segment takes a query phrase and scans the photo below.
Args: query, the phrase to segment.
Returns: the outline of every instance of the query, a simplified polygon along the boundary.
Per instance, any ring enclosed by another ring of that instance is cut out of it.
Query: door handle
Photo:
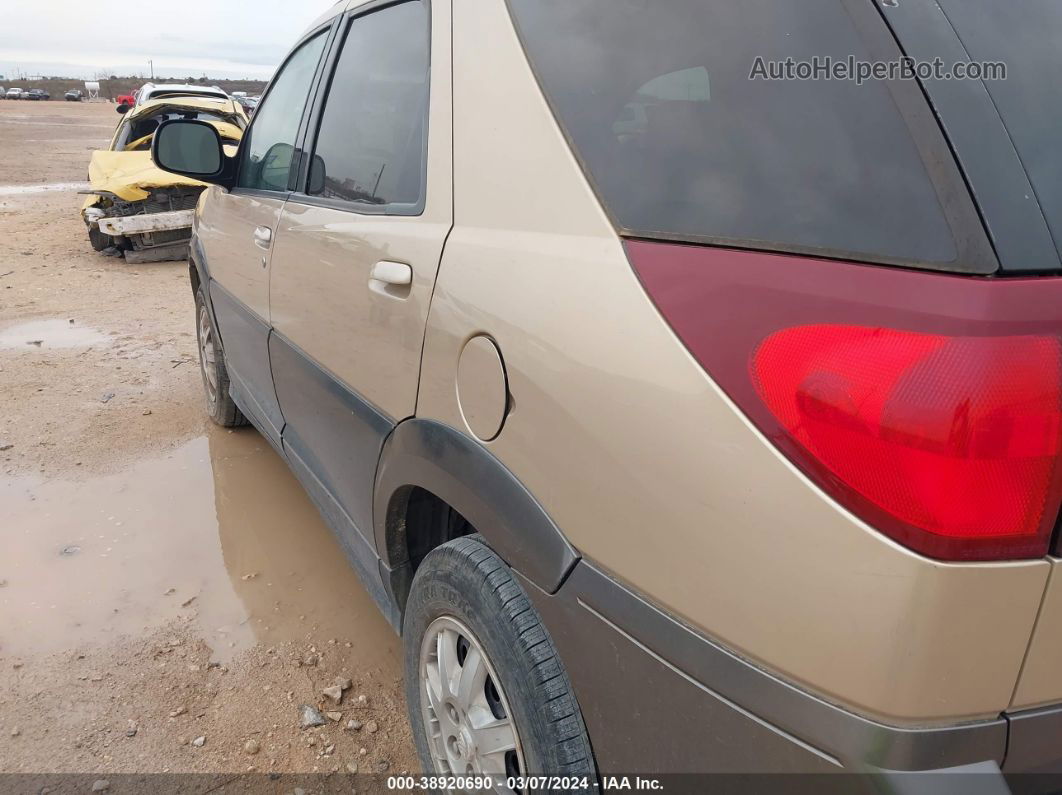
[[[410,285],[412,281],[412,269],[408,264],[385,260],[377,262],[372,269],[370,276],[371,280],[398,286]]]
[[[254,243],[261,248],[266,249],[270,247],[272,236],[272,231],[269,227],[257,226],[254,232]]]

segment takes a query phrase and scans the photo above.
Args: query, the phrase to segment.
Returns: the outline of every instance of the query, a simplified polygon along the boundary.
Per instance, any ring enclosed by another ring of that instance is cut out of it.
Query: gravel
[[[304,729],[326,725],[327,720],[321,712],[311,705],[302,704],[299,708],[300,726]]]

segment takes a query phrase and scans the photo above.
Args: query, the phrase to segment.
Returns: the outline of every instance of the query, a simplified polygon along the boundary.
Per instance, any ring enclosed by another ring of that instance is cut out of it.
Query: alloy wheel
[[[492,665],[481,644],[465,625],[453,617],[445,616],[436,619],[428,627],[422,639],[420,657],[420,683],[422,694],[422,715],[437,774],[461,776],[491,776],[494,781],[493,792],[511,792],[506,783],[507,777],[524,775],[526,770],[519,736],[503,689]]]
[[[217,401],[218,378],[218,372],[211,319],[205,305],[200,307],[199,315],[198,334],[199,349],[201,370],[209,404],[213,406]]]

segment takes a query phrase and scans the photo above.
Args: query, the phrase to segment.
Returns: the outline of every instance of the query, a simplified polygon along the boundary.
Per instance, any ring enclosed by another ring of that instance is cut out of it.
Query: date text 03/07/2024
[[[508,777],[503,784],[512,791],[560,791],[581,792],[604,791],[658,791],[663,789],[663,784],[659,779],[637,776],[605,776],[600,783],[584,777],[540,776]],[[492,788],[495,783],[491,776],[390,776],[387,780],[387,788],[391,790],[429,790],[464,790],[473,791]]]

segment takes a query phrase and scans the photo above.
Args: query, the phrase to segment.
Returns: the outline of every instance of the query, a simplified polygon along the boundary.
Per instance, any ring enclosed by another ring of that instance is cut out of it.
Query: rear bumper
[[[113,236],[125,236],[183,229],[191,229],[195,210],[181,210],[176,211],[125,216],[99,217],[98,222],[99,228],[106,234]]]
[[[1000,771],[1020,773],[1047,770],[1062,761],[1062,708],[1039,710],[957,725],[910,728],[885,724],[844,709],[777,677],[706,638],[653,605],[586,561],[580,561],[559,591],[552,596],[524,583],[548,626],[575,687],[602,774],[760,773],[807,774],[843,772],[873,774],[875,779],[912,783],[926,778],[901,775],[909,771],[977,773],[977,780],[992,788],[984,774],[1003,783]]]
[[[1056,782],[1058,789],[1062,791],[1062,704],[1049,707],[1010,713],[1005,716],[1008,722],[1008,748],[1003,768],[1005,773],[1033,773],[1057,776]]]

